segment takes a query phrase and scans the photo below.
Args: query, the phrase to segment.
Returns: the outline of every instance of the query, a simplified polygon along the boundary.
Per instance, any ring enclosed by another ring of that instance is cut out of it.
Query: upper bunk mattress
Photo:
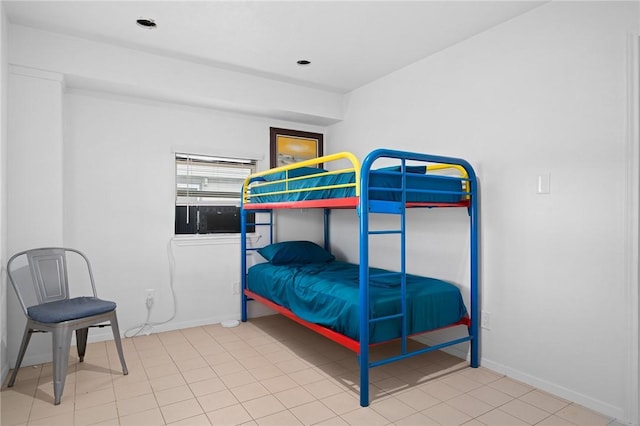
[[[341,261],[335,261],[328,263],[276,265],[269,263],[253,265],[248,272],[248,289],[290,310],[299,317],[307,321],[325,326],[355,340],[359,340],[359,266]],[[408,334],[420,333],[453,324],[461,320],[467,312],[459,289],[453,285],[437,279],[407,274],[407,320]],[[369,289],[370,297],[370,317],[374,318],[401,313],[400,283],[393,277],[372,278]],[[370,343],[377,343],[402,337],[402,323],[400,318],[371,323],[370,328]],[[371,275],[387,271],[376,268],[369,268]]]
[[[250,203],[267,203],[286,202],[355,197],[355,186],[333,188],[337,185],[353,184],[355,180],[355,172],[349,172],[325,174],[325,170],[316,168],[304,167],[289,171],[289,181],[285,183],[285,172],[280,172],[264,176],[259,184],[251,186],[251,194]],[[456,177],[431,174],[425,174],[425,166],[407,167],[406,180],[406,202],[443,203],[456,203],[461,201],[466,195],[463,189],[464,179]],[[400,167],[392,167],[371,171],[369,181],[369,199],[388,201],[402,201],[402,184],[403,176],[400,172]]]

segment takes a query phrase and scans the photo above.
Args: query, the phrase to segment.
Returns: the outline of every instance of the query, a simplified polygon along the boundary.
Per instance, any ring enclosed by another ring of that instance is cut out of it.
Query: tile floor
[[[609,418],[486,369],[470,369],[466,362],[441,352],[436,352],[371,369],[371,405],[367,408],[359,408],[357,363],[353,353],[283,317],[273,316],[254,319],[233,329],[213,325],[124,339],[123,344],[130,375],[123,376],[113,342],[89,343],[84,363],[71,360],[61,405],[54,407],[51,365],[23,367],[13,388],[3,387],[0,396],[2,425],[77,425],[261,425],[510,425],[606,425],[614,423]],[[372,358],[398,349],[391,345],[376,348]]]

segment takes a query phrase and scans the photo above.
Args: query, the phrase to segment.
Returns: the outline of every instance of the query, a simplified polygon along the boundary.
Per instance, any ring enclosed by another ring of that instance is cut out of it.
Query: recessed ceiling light
[[[144,18],[140,18],[136,20],[137,25],[144,28],[149,29],[154,29],[158,26],[157,25],[153,19]]]
[[[310,64],[311,62],[307,60],[298,60],[297,63],[298,65],[305,66]]]

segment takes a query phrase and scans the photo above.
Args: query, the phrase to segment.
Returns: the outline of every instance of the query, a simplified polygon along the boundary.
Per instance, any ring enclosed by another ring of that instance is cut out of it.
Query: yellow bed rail
[[[468,174],[465,168],[460,165],[452,164],[447,164],[444,163],[440,164],[429,164],[427,167],[427,172],[431,171],[444,170],[448,170],[452,169],[457,170],[460,174],[461,178],[463,179],[462,184],[463,189],[465,192],[469,192],[469,185]],[[467,199],[470,197],[468,195],[464,197]]]
[[[247,204],[251,202],[252,195],[250,189],[251,180],[257,178],[284,172],[284,178],[279,180],[272,180],[267,182],[261,181],[251,183],[252,187],[268,186],[278,184],[284,184],[284,190],[261,192],[252,196],[259,197],[292,193],[306,192],[342,188],[353,187],[356,197],[360,197],[360,186],[361,164],[354,154],[347,152],[341,152],[312,159],[255,173],[245,179],[242,196],[243,204]],[[338,184],[308,188],[289,189],[289,183],[318,177],[350,172],[354,172],[355,179],[353,183]],[[469,188],[468,174],[464,167],[454,164],[441,164],[431,163],[426,165],[427,172],[453,170],[459,173],[462,179],[463,191],[468,192]],[[299,176],[289,177],[290,171],[304,167],[317,167],[321,164],[337,164],[341,161],[340,165],[344,165],[344,161],[348,161],[348,166],[334,170]]]
[[[280,180],[261,183],[254,183],[255,186],[266,185],[271,185],[281,183],[285,183],[285,190],[269,192],[263,192],[255,196],[277,195],[289,193],[303,192],[350,187],[354,187],[356,196],[360,196],[360,163],[353,153],[347,152],[341,152],[333,154],[267,170],[253,174],[246,178],[243,187],[243,192],[242,196],[244,204],[250,203],[251,196],[249,186],[250,180],[258,177],[265,176],[281,172],[285,172],[285,178]],[[354,183],[343,184],[310,188],[302,189],[289,189],[289,183],[296,181],[346,172],[354,172],[355,179]],[[343,160],[347,160],[350,166],[336,170],[329,171],[308,175],[293,177],[289,177],[289,171],[303,167],[318,167],[319,164],[327,164],[333,162],[337,162]]]

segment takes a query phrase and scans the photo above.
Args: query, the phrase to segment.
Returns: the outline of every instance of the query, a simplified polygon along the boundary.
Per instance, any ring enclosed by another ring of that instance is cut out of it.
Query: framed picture
[[[270,164],[271,168],[283,166],[302,161],[320,157],[323,155],[323,134],[270,127]],[[321,163],[316,167],[322,167]]]

